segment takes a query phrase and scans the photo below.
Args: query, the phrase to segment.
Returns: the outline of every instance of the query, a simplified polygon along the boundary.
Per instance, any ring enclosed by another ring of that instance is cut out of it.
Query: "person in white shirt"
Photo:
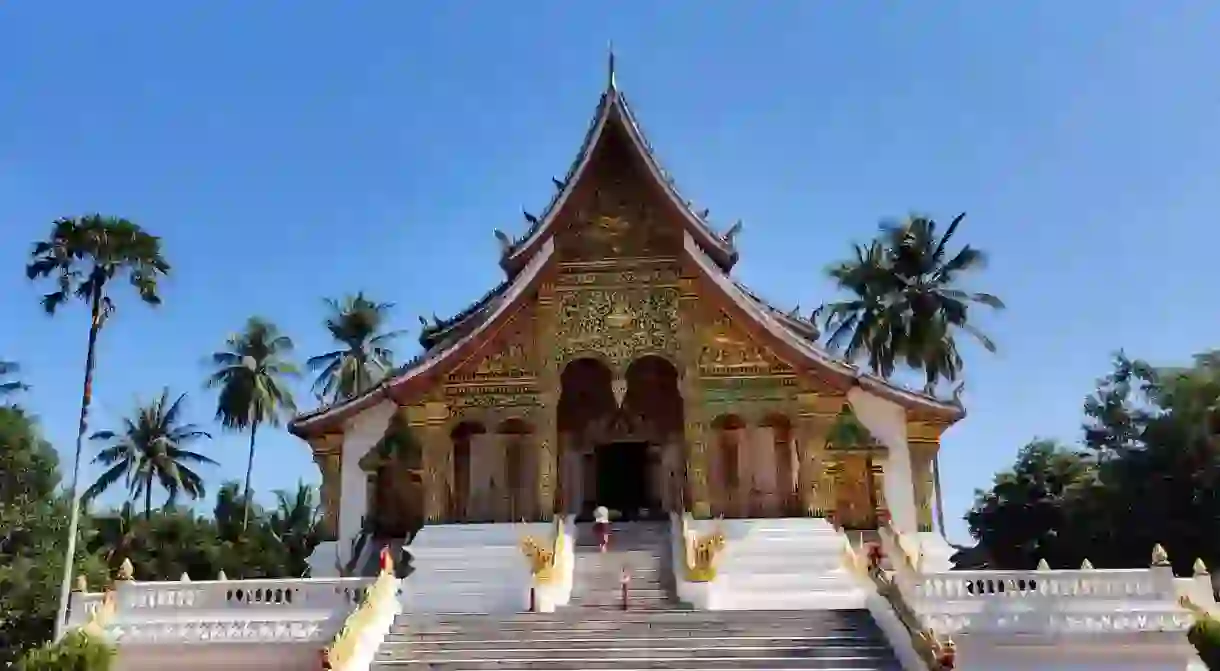
[[[609,539],[609,510],[604,506],[597,506],[594,510],[594,531],[598,539],[599,550],[603,553],[607,551]]]

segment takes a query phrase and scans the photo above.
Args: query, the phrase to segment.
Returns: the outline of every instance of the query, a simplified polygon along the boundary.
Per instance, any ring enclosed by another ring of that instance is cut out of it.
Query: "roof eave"
[[[398,402],[405,385],[419,379],[431,380],[449,369],[446,364],[465,347],[498,322],[533,287],[554,250],[554,243],[548,239],[539,253],[532,258],[529,266],[513,280],[483,321],[447,345],[442,343],[435,353],[426,354],[418,364],[382,382],[364,394],[298,416],[288,423],[289,432],[299,437],[307,438],[331,431],[354,415],[370,408],[384,400]]]

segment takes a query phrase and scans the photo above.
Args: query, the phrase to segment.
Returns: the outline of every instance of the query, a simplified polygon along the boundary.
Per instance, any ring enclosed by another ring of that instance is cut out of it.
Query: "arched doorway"
[[[618,382],[607,364],[595,358],[574,359],[562,372],[558,424],[560,434],[563,502],[565,511],[587,517],[597,504],[608,507],[624,519],[658,517],[681,507],[682,472],[682,406],[676,367],[660,356],[644,356],[633,362]]]

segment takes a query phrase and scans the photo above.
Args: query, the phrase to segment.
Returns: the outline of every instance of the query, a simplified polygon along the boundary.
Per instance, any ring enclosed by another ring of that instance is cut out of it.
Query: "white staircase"
[[[572,600],[572,606],[602,609],[622,609],[622,575],[625,568],[628,575],[628,608],[632,610],[661,610],[673,607],[670,591],[667,587],[669,531],[668,524],[652,522],[626,522],[612,524],[608,551],[600,553],[591,525],[581,524],[575,555]]]
[[[822,518],[783,518],[779,519],[741,519],[693,522],[691,527],[699,533],[705,533],[718,526],[725,533],[727,545],[719,560],[715,583],[717,608],[728,610],[831,610],[863,608],[868,591],[843,565],[845,536]]]
[[[422,613],[515,613],[527,610],[532,581],[528,563],[520,548],[520,540],[527,535],[542,538],[552,538],[555,526],[549,523],[529,524],[453,524],[424,526],[409,547],[414,571],[403,583],[403,612]]]

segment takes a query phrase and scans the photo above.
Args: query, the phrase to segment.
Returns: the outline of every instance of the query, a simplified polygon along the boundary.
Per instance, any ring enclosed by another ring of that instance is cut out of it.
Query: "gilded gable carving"
[[[599,354],[615,365],[625,365],[638,356],[651,353],[672,354],[676,349],[676,333],[678,326],[678,305],[679,291],[676,287],[594,289],[562,292],[559,299],[559,329],[556,339],[556,359],[561,364],[585,354]]]
[[[700,330],[701,344],[699,358],[700,372],[706,376],[737,376],[791,373],[791,369],[764,347],[757,344],[724,313],[718,312],[715,318]]]
[[[532,377],[535,373],[533,350],[533,311],[525,308],[507,324],[468,361],[447,377],[449,382],[471,382]]]
[[[558,243],[561,256],[566,261],[594,261],[606,259],[676,256],[681,247],[681,229],[677,226],[668,226],[660,218],[659,211],[652,205],[642,189],[632,189],[621,179],[602,180],[584,197],[584,201],[574,214],[571,223],[559,237]]]

